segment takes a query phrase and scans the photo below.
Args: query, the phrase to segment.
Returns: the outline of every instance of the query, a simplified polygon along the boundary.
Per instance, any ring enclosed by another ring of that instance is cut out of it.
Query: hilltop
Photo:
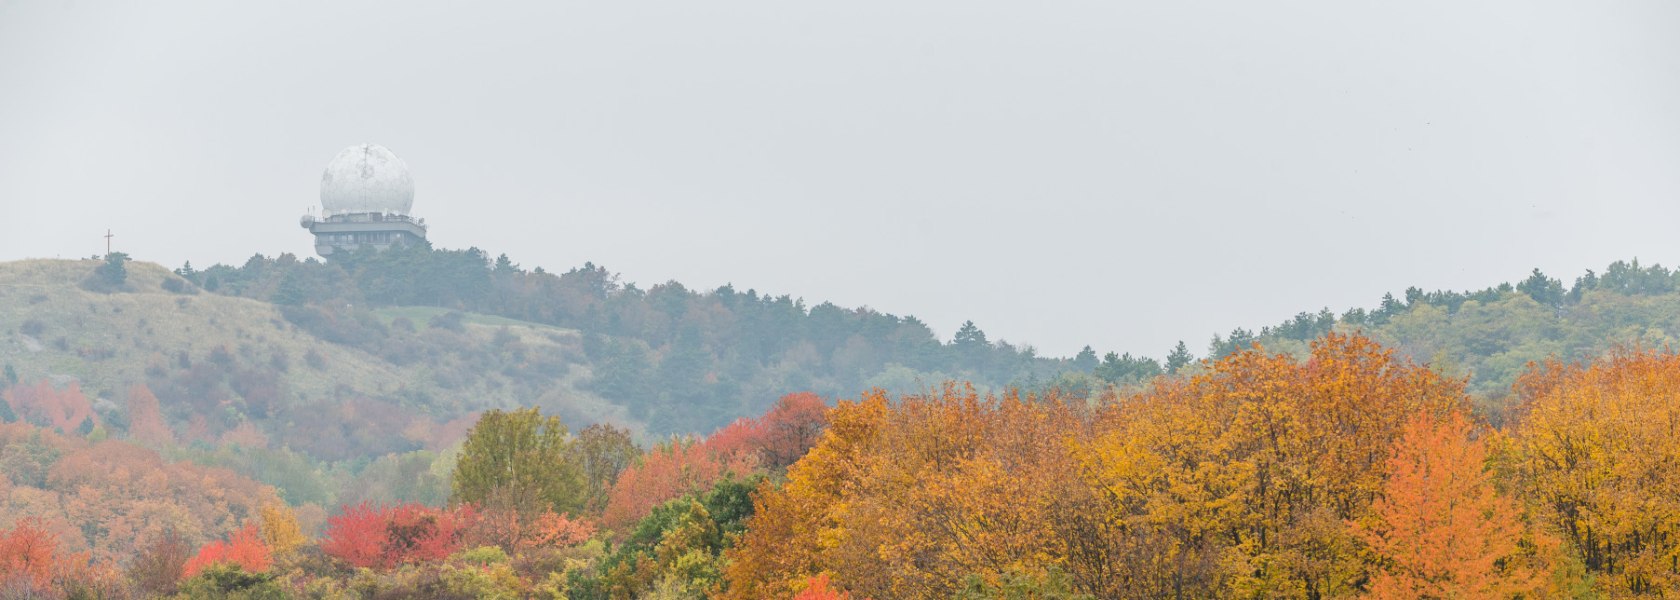
[[[86,283],[101,262],[88,260],[32,260],[0,264],[0,304],[13,308],[0,313],[0,366],[11,383],[45,380],[61,385],[76,381],[91,398],[103,421],[123,422],[123,404],[131,386],[145,383],[161,398],[167,416],[208,440],[246,423],[287,446],[328,459],[360,458],[449,442],[424,432],[491,408],[537,405],[582,425],[605,419],[640,430],[641,424],[620,407],[578,387],[591,376],[577,331],[497,317],[435,309],[394,307],[341,314],[204,292],[168,269],[150,263],[130,262],[125,285],[110,291],[92,291]],[[380,346],[334,343],[325,336],[377,336]],[[394,444],[352,428],[361,424],[388,431]],[[350,442],[331,444],[328,433],[341,431]]]

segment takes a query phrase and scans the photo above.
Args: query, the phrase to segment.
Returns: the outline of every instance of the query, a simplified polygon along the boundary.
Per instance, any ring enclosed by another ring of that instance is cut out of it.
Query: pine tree
[[[983,331],[978,328],[972,320],[965,321],[953,338],[953,344],[959,347],[983,347],[989,345],[988,339]]]
[[[1075,370],[1082,372],[1089,372],[1096,368],[1098,364],[1097,356],[1093,349],[1087,344],[1076,356],[1073,360],[1072,365]]]
[[[1168,373],[1175,374],[1181,369],[1191,363],[1194,359],[1193,355],[1189,352],[1185,344],[1181,339],[1167,356],[1166,363],[1166,370]]]

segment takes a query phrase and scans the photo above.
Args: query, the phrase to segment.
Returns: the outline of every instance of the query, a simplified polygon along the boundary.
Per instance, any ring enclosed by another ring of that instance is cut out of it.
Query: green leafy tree
[[[581,469],[571,451],[573,444],[566,427],[557,416],[542,416],[537,408],[509,411],[492,410],[482,416],[465,441],[453,476],[451,504],[471,503],[481,504],[494,500],[509,498],[528,499],[538,505],[515,507],[523,511],[540,512],[547,509],[560,513],[575,512],[582,508],[585,500],[585,484]]]
[[[283,305],[296,305],[303,304],[307,299],[298,271],[293,270],[288,272],[281,280],[272,298],[273,303]]]
[[[586,503],[591,510],[599,510],[605,507],[608,492],[620,473],[637,459],[641,453],[630,437],[628,430],[607,424],[594,424],[579,433],[575,442],[575,451],[586,488]]]
[[[572,598],[664,597],[657,593],[662,588],[675,587],[679,598],[705,597],[704,590],[720,583],[723,554],[745,530],[747,520],[754,512],[752,495],[766,481],[762,475],[743,479],[725,479],[705,493],[685,495],[656,507],[638,522],[630,534],[600,566],[596,576],[580,574]]]

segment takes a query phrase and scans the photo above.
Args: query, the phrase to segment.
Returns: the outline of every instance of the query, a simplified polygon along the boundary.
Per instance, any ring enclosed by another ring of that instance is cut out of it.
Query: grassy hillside
[[[273,436],[304,408],[339,407],[364,403],[387,405],[400,415],[443,423],[484,409],[536,405],[580,424],[606,420],[637,428],[623,409],[577,387],[590,376],[576,331],[506,319],[426,308],[386,308],[372,313],[351,308],[329,315],[337,321],[306,321],[264,301],[202,292],[158,264],[129,262],[126,284],[109,293],[87,283],[101,262],[89,260],[30,260],[0,264],[0,369],[21,381],[78,382],[103,413],[117,415],[130,386],[144,382],[155,389],[176,422],[193,419],[193,409],[219,409],[226,430],[248,421]],[[373,344],[332,343],[321,337],[340,329],[378,337]],[[220,430],[212,417],[208,433]]]

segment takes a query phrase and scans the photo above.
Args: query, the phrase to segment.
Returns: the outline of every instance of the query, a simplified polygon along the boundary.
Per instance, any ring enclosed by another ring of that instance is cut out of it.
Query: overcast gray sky
[[[0,0],[0,259],[101,254],[107,227],[122,252],[171,266],[242,261],[253,253],[312,255],[311,240],[296,219],[317,200],[320,171],[340,148],[365,141],[387,145],[413,168],[416,214],[428,219],[434,244],[507,253],[525,266],[561,270],[593,260],[644,286],[673,279],[703,290],[723,284],[920,316],[946,338],[967,318],[991,335],[1065,356],[1083,345],[1160,356],[1179,338],[1199,353],[1212,333],[1271,324],[1302,310],[1374,305],[1384,291],[1473,287],[1521,278],[1534,266],[1566,279],[1621,258],[1680,264],[1680,2],[908,2],[534,2],[521,4],[396,2],[85,2]]]

